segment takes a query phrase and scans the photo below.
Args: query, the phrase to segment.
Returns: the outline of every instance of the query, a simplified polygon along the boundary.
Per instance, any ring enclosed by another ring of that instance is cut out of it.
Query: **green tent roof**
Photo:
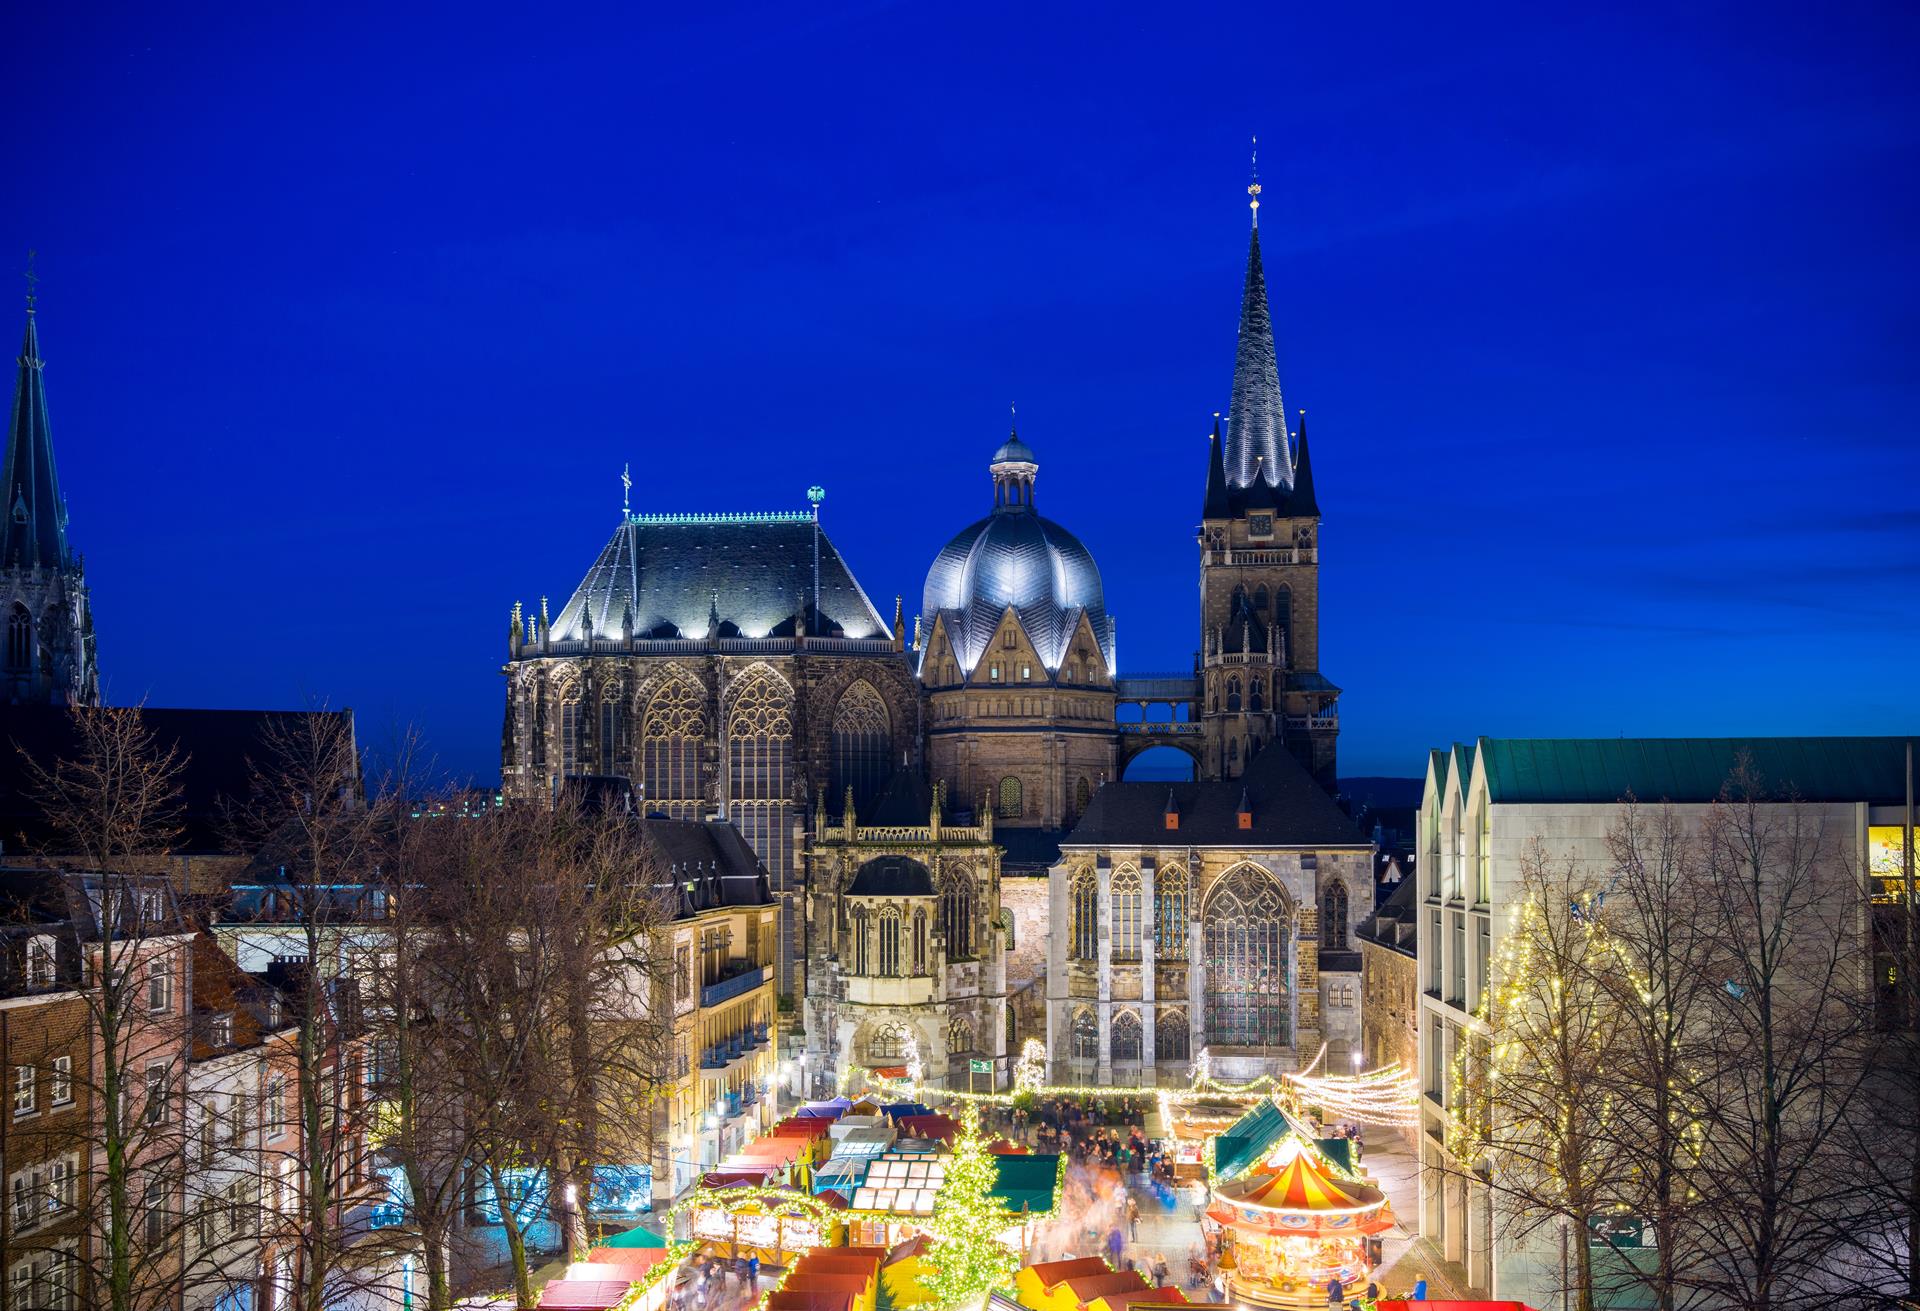
[[[597,1246],[630,1249],[664,1248],[668,1245],[665,1239],[641,1226],[635,1227],[618,1235],[602,1240]]]
[[[1054,1209],[1060,1157],[1056,1154],[1012,1154],[995,1156],[997,1179],[990,1192],[1011,1212],[1049,1213]]]
[[[1222,1179],[1233,1179],[1260,1160],[1272,1145],[1290,1129],[1284,1115],[1272,1101],[1264,1099],[1215,1140],[1215,1173]]]
[[[1343,1173],[1351,1175],[1356,1173],[1351,1151],[1352,1145],[1349,1139],[1336,1137],[1315,1139],[1315,1147]]]

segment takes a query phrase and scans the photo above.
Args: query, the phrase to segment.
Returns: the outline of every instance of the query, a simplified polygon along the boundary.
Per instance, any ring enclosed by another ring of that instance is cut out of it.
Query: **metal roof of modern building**
[[[1912,739],[1901,737],[1757,737],[1749,738],[1481,739],[1472,746],[1455,745],[1456,773],[1465,786],[1476,753],[1486,774],[1490,800],[1496,804],[1547,803],[1612,803],[1631,797],[1645,802],[1706,803],[1721,796],[1736,768],[1745,762],[1762,796],[1780,800],[1897,804],[1904,800],[1906,745]]]

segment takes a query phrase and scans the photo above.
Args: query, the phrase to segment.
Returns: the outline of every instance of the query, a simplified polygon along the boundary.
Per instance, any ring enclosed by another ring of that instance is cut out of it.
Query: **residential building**
[[[1354,930],[1361,961],[1362,1065],[1370,1070],[1398,1066],[1410,1072],[1419,1070],[1418,1045],[1419,985],[1417,937],[1418,911],[1415,879],[1398,878],[1382,903]],[[1418,1144],[1418,1132],[1411,1126],[1401,1130],[1411,1147]]]

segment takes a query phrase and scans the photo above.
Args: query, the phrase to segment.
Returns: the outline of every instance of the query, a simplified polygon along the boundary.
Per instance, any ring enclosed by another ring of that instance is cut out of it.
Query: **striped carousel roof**
[[[1379,1189],[1358,1181],[1338,1179],[1321,1161],[1316,1151],[1292,1134],[1284,1137],[1264,1167],[1249,1175],[1220,1185],[1215,1191],[1216,1199],[1236,1209],[1282,1212],[1291,1214],[1352,1215],[1369,1213],[1380,1208],[1387,1200]]]

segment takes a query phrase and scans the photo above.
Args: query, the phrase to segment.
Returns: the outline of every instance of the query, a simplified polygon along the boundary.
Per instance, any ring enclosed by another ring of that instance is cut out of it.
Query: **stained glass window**
[[[645,810],[681,819],[697,819],[704,804],[705,792],[702,776],[702,759],[709,730],[704,689],[690,679],[676,676],[655,691],[647,702],[642,722],[642,783],[645,793]]]
[[[857,680],[842,694],[836,706],[830,735],[830,773],[828,807],[837,814],[844,805],[848,789],[852,790],[855,807],[864,809],[878,796],[889,770],[890,744],[889,719],[884,701],[866,680]]]
[[[1210,1045],[1229,1047],[1278,1047],[1292,1042],[1288,944],[1290,929],[1290,910],[1275,879],[1261,868],[1243,865],[1231,872],[1210,891],[1202,918],[1207,967],[1206,1039]]]
[[[1159,871],[1156,878],[1155,943],[1157,956],[1162,959],[1184,960],[1188,953],[1187,880],[1185,870],[1178,866],[1170,866]]]
[[[941,904],[941,928],[950,961],[972,959],[974,951],[975,884],[970,872],[963,868],[948,871],[943,882]]]
[[[1142,1053],[1142,1025],[1139,1015],[1131,1010],[1122,1010],[1113,1017],[1111,1031],[1111,1054],[1114,1061],[1139,1061]]]
[[[1113,960],[1137,960],[1141,954],[1143,889],[1140,875],[1132,866],[1125,866],[1115,872],[1110,885],[1113,929]]]

